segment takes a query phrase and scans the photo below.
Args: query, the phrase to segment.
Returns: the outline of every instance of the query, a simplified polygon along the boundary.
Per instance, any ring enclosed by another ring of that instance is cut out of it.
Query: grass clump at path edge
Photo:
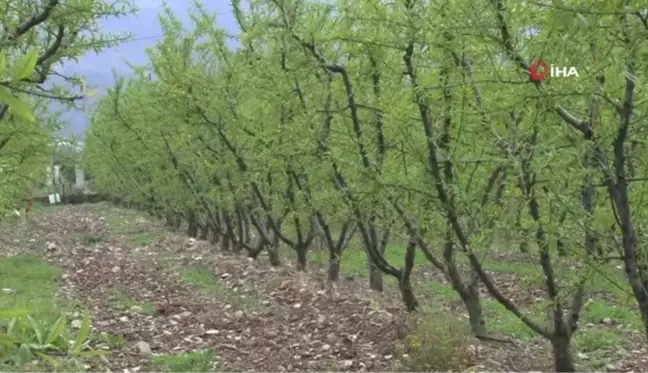
[[[204,350],[168,355],[163,355],[152,357],[152,363],[158,368],[165,371],[174,373],[187,372],[211,372],[215,370],[217,361],[216,356],[212,351],[208,350]]]
[[[62,273],[61,269],[52,265],[46,261],[37,257],[29,255],[18,255],[10,257],[0,257],[0,290],[0,309],[7,309],[18,308],[27,309],[34,318],[38,319],[55,320],[60,314],[62,306],[55,298],[60,289],[59,280]]]
[[[220,283],[214,276],[212,272],[206,269],[198,267],[185,267],[181,273],[183,282],[189,285],[194,286],[204,293],[222,301],[228,303],[237,308],[245,310],[258,310],[263,307],[259,298],[251,293],[243,293],[236,292],[225,285]]]

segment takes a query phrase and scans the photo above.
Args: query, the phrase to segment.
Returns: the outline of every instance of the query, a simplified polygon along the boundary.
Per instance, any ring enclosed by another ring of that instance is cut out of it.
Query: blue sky
[[[113,18],[102,21],[102,27],[105,32],[112,33],[123,33],[130,32],[133,36],[133,40],[117,47],[104,50],[99,54],[91,52],[81,58],[78,63],[72,62],[64,63],[63,71],[80,73],[85,77],[89,86],[99,88],[99,92],[105,91],[106,87],[112,86],[114,81],[112,73],[112,68],[121,74],[128,74],[129,70],[126,61],[136,64],[144,64],[147,60],[145,49],[154,45],[161,37],[162,32],[158,24],[158,14],[162,7],[163,0],[133,0],[139,9],[138,13],[122,19]],[[203,2],[206,9],[218,15],[218,27],[224,28],[231,34],[237,33],[238,29],[228,0],[207,0]],[[87,121],[87,115],[91,106],[91,101],[89,100],[85,103],[86,111],[72,111],[65,114],[63,118],[67,124],[67,128],[63,132],[64,136],[72,134],[79,136],[83,135]],[[188,14],[194,0],[167,0],[167,4],[173,9],[175,14],[187,26],[192,25]]]

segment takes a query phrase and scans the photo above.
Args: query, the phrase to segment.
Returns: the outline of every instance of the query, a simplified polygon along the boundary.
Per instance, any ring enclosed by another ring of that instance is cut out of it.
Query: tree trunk
[[[176,214],[175,216],[175,220],[173,229],[177,231],[178,230],[179,230],[182,224],[182,219],[180,215]]]
[[[297,270],[300,271],[306,271],[307,259],[307,248],[304,244],[299,244],[296,249],[297,255]]]
[[[224,210],[223,209],[222,216],[222,223],[225,229],[223,229],[227,232],[228,236],[230,234],[231,226],[231,219],[228,211]]]
[[[225,229],[225,233],[223,238],[223,242],[224,250],[228,251],[232,249],[232,244],[236,245],[236,241],[234,235],[234,230],[232,224],[231,218],[228,211],[223,211],[223,224]]]
[[[198,235],[198,229],[199,227],[197,219],[195,213],[189,213],[187,217],[188,222],[187,235],[195,239]]]
[[[228,232],[223,232],[222,237],[222,243],[221,245],[222,251],[229,252],[231,249],[230,242],[231,244],[231,239],[229,236]]]
[[[166,227],[171,229],[174,228],[175,224],[175,220],[173,214],[169,213],[167,213],[165,223]]]
[[[211,228],[210,230],[212,234],[210,240],[211,244],[214,245],[218,245],[220,241],[221,235],[220,228],[217,223],[211,222]]]
[[[339,280],[340,268],[340,258],[339,253],[337,253],[333,248],[329,248],[329,264],[327,277],[329,282],[336,282]]]
[[[563,257],[567,256],[567,252],[565,248],[564,242],[562,240],[558,239],[556,243],[557,248],[558,256]]]
[[[251,224],[250,219],[247,213],[244,213],[244,226],[245,238],[246,242],[250,242],[251,240],[251,232],[252,232],[251,228]]]
[[[569,256],[569,254],[566,248],[563,240],[559,238],[558,240],[557,238],[556,244],[558,256],[562,257]],[[564,224],[565,220],[566,220],[567,214],[566,212],[562,212],[559,218],[559,223],[560,225]]]
[[[413,289],[411,283],[410,277],[403,275],[399,282],[399,286],[403,301],[404,301],[407,311],[411,312],[416,310],[418,308],[419,304],[413,292]]]
[[[381,292],[384,290],[383,283],[382,271],[376,266],[370,258],[368,258],[369,264],[368,263],[369,269],[369,279],[370,289],[374,291]]]
[[[519,244],[519,251],[522,253],[528,253],[528,242],[526,232],[526,230],[524,230],[523,231],[521,222],[522,218],[522,209],[520,208],[517,213],[515,221],[515,231],[518,232],[522,232],[523,236],[522,235],[522,240]]]
[[[555,369],[556,372],[574,372],[575,370],[571,350],[571,338],[567,335],[555,335],[551,342],[552,346],[554,359]]]
[[[198,225],[194,222],[192,223],[190,223],[187,230],[187,234],[189,237],[196,238],[198,235]]]
[[[469,320],[473,334],[476,336],[486,336],[487,333],[479,292],[476,284],[471,286],[466,286],[458,292],[465,306],[469,316]]]
[[[268,251],[269,260],[272,266],[277,267],[281,265],[281,262],[277,247],[277,246],[270,244],[269,243],[266,247],[267,253]]]
[[[261,251],[253,250],[248,250],[248,257],[256,260],[258,256],[261,253],[262,249]]]
[[[453,289],[459,294],[467,310],[472,331],[475,336],[486,336],[487,334],[478,286],[478,278],[473,268],[470,279],[467,281],[463,280],[454,260],[454,247],[452,239],[452,233],[449,228],[446,234],[446,240],[444,250],[444,260],[447,270],[447,278],[452,285]]]
[[[236,224],[238,241],[235,244],[236,250],[239,251],[242,249],[241,241],[245,240],[245,236],[242,212],[240,206],[236,211]]]
[[[406,250],[405,261],[405,265],[401,271],[401,274],[399,279],[399,286],[404,303],[408,312],[415,311],[418,307],[419,304],[413,292],[410,276],[415,264],[415,256],[417,243],[414,237],[410,237]]]
[[[636,277],[631,275],[627,274],[629,281],[641,315],[644,326],[644,331],[647,337],[648,335],[648,297],[646,293],[646,286],[648,283],[642,282],[638,275]]]
[[[201,224],[200,227],[200,234],[199,239],[202,240],[207,240],[209,232],[209,225],[207,224]]]

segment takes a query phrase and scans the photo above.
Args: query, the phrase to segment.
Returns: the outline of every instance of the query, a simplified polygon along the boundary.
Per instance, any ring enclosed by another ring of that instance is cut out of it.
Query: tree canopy
[[[382,291],[381,272],[396,278],[408,309],[418,307],[409,278],[417,250],[442,273],[464,302],[475,335],[488,336],[478,288],[481,282],[498,302],[553,345],[557,370],[574,370],[570,349],[571,335],[576,332],[589,274],[619,254],[644,321],[648,326],[647,253],[640,244],[645,234],[645,160],[646,69],[648,14],[637,2],[568,1],[535,3],[498,0],[476,2],[386,1],[250,0],[247,5],[232,1],[241,32],[238,48],[228,47],[226,31],[217,27],[215,17],[196,3],[191,29],[185,28],[168,7],[159,18],[165,37],[149,51],[149,65],[134,69],[132,77],[116,77],[116,85],[99,103],[87,134],[85,158],[100,192],[166,218],[172,226],[186,219],[190,236],[211,233],[224,250],[245,250],[252,258],[264,251],[277,266],[279,243],[295,250],[299,268],[305,269],[307,251],[319,239],[330,252],[329,280],[336,281],[344,243],[357,232],[366,250],[372,290]],[[543,275],[548,320],[529,318],[492,279],[480,260],[495,245],[513,243],[534,257]],[[528,76],[531,63],[540,59],[559,68],[573,67],[579,75],[534,81]],[[385,251],[388,242],[404,243],[398,264]],[[565,256],[580,262],[576,277],[561,264]],[[462,259],[469,263],[469,269],[458,264]]]
[[[3,125],[0,129],[0,161],[3,175],[0,190],[0,214],[16,205],[20,199],[24,199],[29,185],[44,181],[46,167],[54,150],[51,146],[52,139],[63,126],[56,113],[52,112],[50,104],[55,101],[65,103],[71,106],[77,101],[92,93],[87,91],[83,75],[64,73],[63,62],[77,59],[90,51],[99,51],[127,39],[129,35],[111,35],[100,32],[99,22],[102,18],[129,14],[136,9],[127,1],[112,2],[95,0],[82,0],[64,1],[56,0],[19,2],[2,0],[0,6],[3,11],[0,19],[3,29],[0,35],[0,121]]]

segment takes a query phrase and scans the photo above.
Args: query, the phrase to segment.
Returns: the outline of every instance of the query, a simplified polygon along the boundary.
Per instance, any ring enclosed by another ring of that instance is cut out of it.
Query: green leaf
[[[76,340],[74,344],[73,354],[78,354],[83,350],[84,344],[90,333],[91,328],[90,325],[90,316],[88,311],[86,309],[83,316],[83,322]]]
[[[35,70],[38,59],[38,49],[34,48],[31,51],[20,58],[11,69],[10,73],[11,77],[14,81],[19,81],[28,78]]]
[[[66,317],[63,315],[61,315],[52,327],[44,343],[46,345],[52,344],[56,339],[60,337],[66,325]]]
[[[0,333],[0,344],[8,346],[14,345],[17,341],[18,340],[8,334]]]
[[[36,335],[38,343],[42,346],[43,344],[43,334],[41,329],[37,322],[30,316],[26,316],[29,323]]]
[[[576,14],[580,21],[586,26],[588,25],[588,23],[586,19],[585,18],[582,13],[578,12],[576,12]]]
[[[6,331],[8,335],[13,335],[14,329],[16,326],[18,322],[18,318],[17,317],[13,317],[9,322],[7,327],[7,331]]]
[[[17,309],[10,309],[0,310],[0,319],[9,319],[17,317],[23,317],[28,315],[28,311],[25,309],[19,309],[15,308]]]
[[[36,121],[36,119],[30,108],[21,100],[15,96],[5,87],[0,87],[0,102],[9,105],[13,113],[18,116],[27,121],[32,123]]]
[[[0,51],[0,75],[2,75],[6,69],[6,54],[3,52],[5,51]]]
[[[20,364],[21,365],[25,365],[31,360],[33,355],[32,352],[27,345],[21,345],[17,352],[17,359]]]

